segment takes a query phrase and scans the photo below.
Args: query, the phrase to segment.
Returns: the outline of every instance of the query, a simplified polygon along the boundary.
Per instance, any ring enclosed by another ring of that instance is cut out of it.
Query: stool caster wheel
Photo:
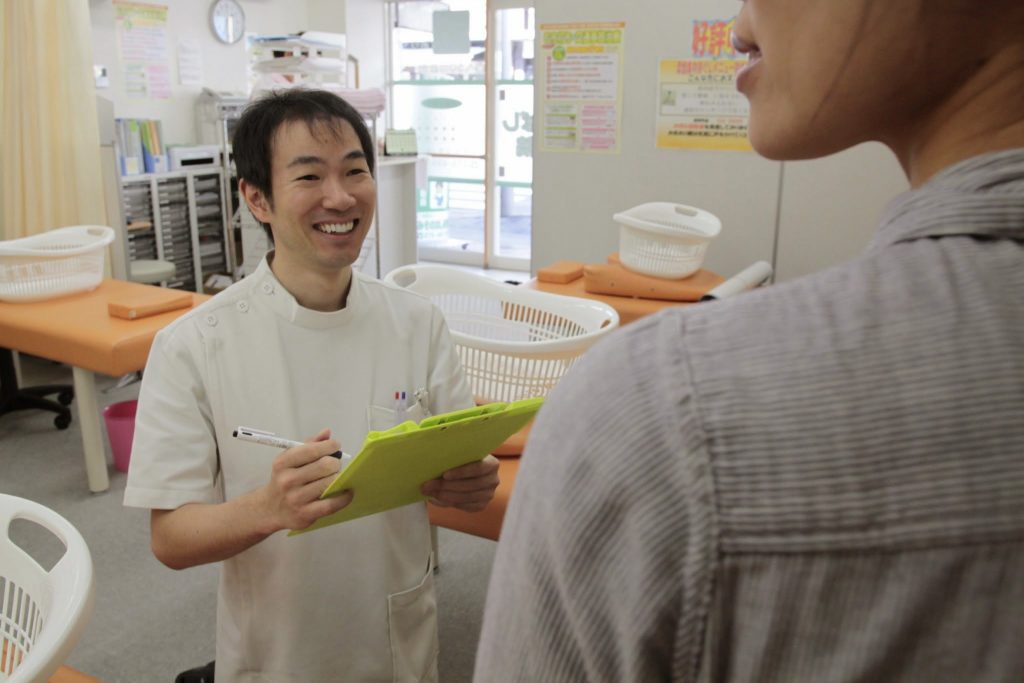
[[[70,390],[66,390],[68,391],[63,391],[58,394],[57,399],[60,404],[64,406],[70,405],[73,400],[74,396],[74,392]]]
[[[55,427],[59,430],[64,430],[68,428],[71,422],[71,415],[57,415],[54,419],[54,423]]]

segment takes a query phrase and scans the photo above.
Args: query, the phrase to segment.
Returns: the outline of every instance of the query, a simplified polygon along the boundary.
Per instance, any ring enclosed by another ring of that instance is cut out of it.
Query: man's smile
[[[314,224],[314,228],[321,232],[328,234],[345,234],[350,232],[359,224],[359,219],[354,219],[347,222],[323,222]]]

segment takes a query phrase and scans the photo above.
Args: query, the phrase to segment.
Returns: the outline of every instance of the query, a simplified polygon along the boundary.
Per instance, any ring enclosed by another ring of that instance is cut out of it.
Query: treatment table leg
[[[79,423],[82,436],[85,464],[89,489],[93,492],[101,492],[109,489],[109,483],[105,450],[102,437],[102,429],[100,423],[100,414],[96,395],[95,378],[93,372],[73,366],[73,378],[75,394],[78,401]]]

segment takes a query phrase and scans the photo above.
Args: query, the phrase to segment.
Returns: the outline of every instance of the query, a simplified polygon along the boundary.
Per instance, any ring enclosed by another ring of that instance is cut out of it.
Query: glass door
[[[418,151],[427,157],[427,180],[418,193],[417,229],[419,259],[507,269],[529,270],[532,163],[532,70],[533,10],[488,7],[487,0],[404,0],[390,4],[391,32],[390,128],[416,130]]]
[[[491,142],[489,195],[491,211],[489,215],[488,265],[498,268],[516,270],[529,270],[531,249],[533,108],[534,8],[515,7],[495,9],[491,24],[493,28],[493,65],[494,83],[491,93],[493,120],[489,127]]]

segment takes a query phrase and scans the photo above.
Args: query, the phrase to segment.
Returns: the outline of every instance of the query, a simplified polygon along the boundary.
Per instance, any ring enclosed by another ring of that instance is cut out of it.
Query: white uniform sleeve
[[[201,341],[188,320],[183,320],[158,334],[151,349],[140,392],[130,467],[124,501],[126,506],[156,509],[174,509],[190,502],[216,503],[222,501],[223,496],[217,482],[219,470],[216,443],[205,382],[204,356]]]

